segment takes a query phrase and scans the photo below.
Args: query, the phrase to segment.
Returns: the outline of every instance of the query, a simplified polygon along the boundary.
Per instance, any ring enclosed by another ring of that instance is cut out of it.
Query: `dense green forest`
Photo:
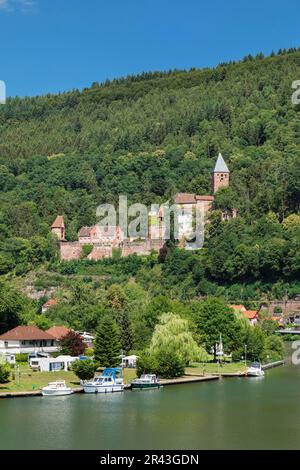
[[[163,290],[182,300],[217,293],[231,299],[256,299],[263,295],[278,297],[299,293],[300,261],[300,106],[291,104],[292,82],[300,78],[300,49],[293,49],[266,57],[261,54],[245,57],[241,62],[218,65],[215,69],[147,73],[94,85],[84,90],[31,98],[10,98],[6,105],[0,107],[0,273],[4,279],[22,275],[39,266],[66,274],[86,273],[105,274],[126,284],[131,275],[140,279],[145,289],[151,288],[154,293],[161,294]],[[231,169],[231,187],[218,192],[214,211],[206,231],[205,247],[201,252],[189,253],[170,247],[158,258],[127,261],[116,260],[101,262],[94,267],[85,262],[60,264],[57,259],[57,247],[49,232],[49,227],[58,213],[65,215],[68,240],[75,240],[79,227],[95,223],[95,209],[100,202],[117,202],[119,194],[128,195],[129,202],[162,203],[179,191],[203,194],[210,192],[210,173],[220,150]],[[222,223],[219,210],[230,211],[233,207],[238,209],[238,218]],[[133,273],[126,263],[131,263]]]

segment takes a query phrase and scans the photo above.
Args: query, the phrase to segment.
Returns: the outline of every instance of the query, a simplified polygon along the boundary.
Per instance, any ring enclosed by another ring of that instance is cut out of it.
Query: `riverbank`
[[[63,380],[73,389],[74,393],[83,393],[83,387],[79,386],[79,380],[72,371],[61,371],[59,372],[31,372],[28,374],[23,373],[23,378],[21,374],[20,383],[11,382],[4,385],[0,385],[0,398],[7,398],[28,397],[41,396],[42,394],[40,389],[50,381]],[[214,364],[209,364],[214,371],[217,366],[217,371],[207,373],[208,368],[206,363],[204,368],[205,372],[203,372],[203,365],[198,367],[195,365],[186,369],[186,375],[180,378],[168,379],[162,379],[161,383],[163,386],[183,384],[216,380],[220,378],[241,377],[246,377],[246,366],[240,369],[241,363],[226,363],[221,367]],[[137,377],[135,369],[125,369],[124,374],[125,390],[131,390],[131,380]],[[264,370],[284,365],[286,361],[283,360],[261,365]]]

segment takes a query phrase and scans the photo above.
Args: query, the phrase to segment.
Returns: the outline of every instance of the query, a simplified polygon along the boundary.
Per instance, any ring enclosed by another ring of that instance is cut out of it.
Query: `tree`
[[[184,374],[185,368],[185,364],[184,360],[180,354],[168,349],[164,350],[165,349],[161,349],[156,353],[156,358],[158,363],[158,367],[157,374],[158,375],[163,378],[171,378],[180,377]]]
[[[276,335],[270,335],[272,336],[268,336],[265,340],[264,349],[262,353],[262,358],[265,362],[269,362],[283,359],[284,355],[284,347],[283,340]]]
[[[22,295],[2,282],[0,284],[0,334],[1,334],[19,325],[21,322],[20,314],[24,313],[24,308],[28,307],[28,300]]]
[[[179,377],[184,374],[185,366],[184,360],[180,356],[177,352],[162,348],[155,352],[148,350],[144,351],[139,357],[137,363],[137,375],[139,376],[146,373],[155,374],[160,377],[165,378],[170,378]]]
[[[126,296],[123,289],[118,285],[112,285],[108,290],[106,296],[107,305],[114,310],[119,310],[124,308],[126,301]]]
[[[116,323],[113,319],[107,316],[100,320],[97,330],[94,345],[94,357],[101,367],[113,367],[118,366],[120,362],[121,344],[119,338],[119,334]]]
[[[120,332],[120,336],[121,346],[124,353],[128,353],[132,348],[132,344],[133,344],[131,328],[128,312],[126,311],[122,311],[118,316],[118,321]]]
[[[79,356],[83,354],[85,349],[85,345],[82,339],[81,335],[71,330],[60,340],[60,351],[62,354],[74,356]]]
[[[249,326],[244,332],[243,337],[243,341],[247,348],[247,359],[253,361],[261,360],[265,345],[265,337],[263,332],[259,326]]]
[[[139,354],[137,361],[137,370],[136,372],[138,377],[142,375],[143,374],[156,374],[159,368],[159,366],[157,358],[155,354],[149,352],[151,351],[144,351],[143,353]]]
[[[210,353],[213,349],[214,357],[216,361],[217,345],[220,340],[220,334],[222,335],[222,339],[224,350],[228,354],[242,345],[241,327],[240,323],[236,318],[232,309],[221,299],[211,297],[202,302],[193,303],[193,310],[192,317],[195,323],[200,343],[205,345],[206,351]]]
[[[200,360],[205,354],[202,348],[197,345],[189,328],[189,324],[188,320],[179,317],[179,316],[172,313],[165,313],[160,318],[159,322],[156,326],[151,340],[150,351],[157,354],[162,352],[177,355],[182,360],[185,365],[187,365],[194,360]]]
[[[0,363],[0,383],[3,384],[9,382],[9,378],[10,376],[11,370],[8,364],[4,364]]]
[[[77,360],[72,363],[72,369],[76,375],[80,380],[88,380],[93,378],[96,370],[97,369],[97,365],[93,360],[89,359],[85,359],[83,360]]]

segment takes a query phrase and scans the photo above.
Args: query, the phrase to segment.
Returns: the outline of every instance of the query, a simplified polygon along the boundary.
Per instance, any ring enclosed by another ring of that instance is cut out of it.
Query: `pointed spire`
[[[219,153],[217,161],[213,172],[216,173],[230,173],[230,172],[225,162],[221,153]]]

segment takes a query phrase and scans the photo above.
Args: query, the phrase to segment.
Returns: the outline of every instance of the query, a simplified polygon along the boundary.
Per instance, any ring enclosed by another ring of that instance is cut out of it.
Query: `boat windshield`
[[[254,368],[260,369],[261,368],[261,364],[257,362],[255,362],[251,364],[251,367]]]

